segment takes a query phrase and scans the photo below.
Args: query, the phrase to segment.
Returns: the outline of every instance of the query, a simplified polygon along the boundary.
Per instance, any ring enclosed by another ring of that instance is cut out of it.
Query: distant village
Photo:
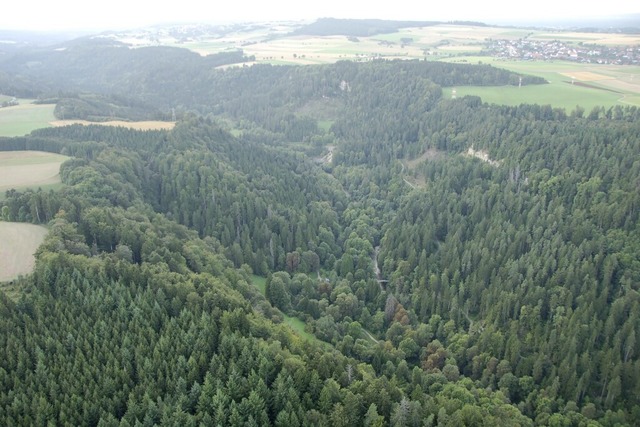
[[[584,63],[626,65],[640,65],[640,46],[599,46],[579,43],[574,45],[555,40],[549,41],[521,39],[515,40],[499,39],[501,40],[490,40],[484,53],[491,56],[523,60],[555,60],[559,59]]]

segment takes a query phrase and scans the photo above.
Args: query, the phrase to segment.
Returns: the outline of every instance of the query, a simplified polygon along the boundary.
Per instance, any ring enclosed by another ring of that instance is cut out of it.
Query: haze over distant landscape
[[[228,3],[221,6],[216,3],[204,4],[194,0],[175,2],[162,7],[151,1],[130,2],[122,0],[115,0],[97,10],[77,0],[63,0],[58,2],[18,2],[12,5],[11,13],[0,15],[0,29],[37,30],[41,31],[115,29],[164,23],[187,22],[219,23],[224,22],[278,20],[312,20],[320,17],[353,18],[372,18],[406,20],[473,20],[491,23],[516,23],[521,24],[552,23],[601,20],[608,17],[623,18],[634,14],[637,22],[640,9],[637,3],[624,0],[615,0],[604,3],[581,2],[574,0],[562,2],[543,0],[530,4],[522,4],[498,0],[479,2],[468,0],[416,5],[411,2],[395,2],[392,7],[385,3],[340,2],[332,0],[302,5],[292,0],[280,0],[273,2],[252,1],[248,2]]]

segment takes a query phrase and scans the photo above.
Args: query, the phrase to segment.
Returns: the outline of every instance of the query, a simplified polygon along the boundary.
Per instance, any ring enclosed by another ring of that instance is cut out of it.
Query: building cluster
[[[625,65],[640,65],[640,46],[600,46],[585,44],[570,44],[555,40],[551,41],[523,39],[514,40],[498,39],[489,41],[484,51],[492,56],[523,60],[565,60],[586,63]]]

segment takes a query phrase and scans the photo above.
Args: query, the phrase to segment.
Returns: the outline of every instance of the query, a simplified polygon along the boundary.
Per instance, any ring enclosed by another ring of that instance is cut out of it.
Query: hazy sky
[[[604,2],[594,2],[583,0],[542,0],[532,1],[502,0],[484,0],[378,1],[374,0],[353,2],[348,0],[242,0],[238,1],[194,0],[114,0],[99,2],[92,2],[76,0],[16,0],[4,6],[0,19],[0,29],[56,30],[71,29],[95,30],[139,27],[156,23],[179,22],[204,22],[213,23],[233,21],[286,20],[309,20],[321,17],[352,18],[370,18],[412,20],[478,20],[486,22],[494,22],[512,19],[516,21],[540,19],[600,17],[606,7],[606,15],[624,15],[640,12],[640,2],[632,0],[608,0]]]

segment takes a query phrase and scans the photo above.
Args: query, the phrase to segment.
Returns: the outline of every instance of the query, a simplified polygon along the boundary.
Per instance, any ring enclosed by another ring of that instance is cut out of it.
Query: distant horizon
[[[77,0],[60,0],[56,2],[46,2],[38,0],[34,2],[19,2],[12,5],[11,13],[0,16],[0,30],[39,32],[59,32],[78,31],[87,32],[134,29],[162,25],[212,24],[290,21],[308,22],[325,17],[344,19],[371,19],[429,21],[474,21],[494,25],[526,25],[565,22],[591,22],[604,19],[635,19],[640,27],[640,5],[631,4],[626,0],[609,0],[606,5],[587,4],[576,0],[567,0],[560,2],[553,0],[538,0],[534,6],[523,7],[504,0],[487,0],[481,3],[469,0],[462,0],[436,5],[419,5],[397,2],[392,6],[381,4],[367,4],[349,3],[333,0],[301,5],[293,0],[277,0],[267,3],[250,0],[221,7],[214,5],[204,5],[194,0],[184,0],[161,7],[147,0],[132,2],[121,0],[114,0],[102,8],[89,10],[85,3]]]
[[[547,27],[563,29],[586,27],[594,27],[602,29],[613,28],[640,27],[640,12],[627,15],[613,15],[596,17],[574,18],[555,18],[537,19],[529,18],[485,20],[477,19],[449,19],[445,20],[433,19],[399,19],[366,17],[360,18],[341,18],[329,16],[323,16],[307,19],[278,19],[217,21],[197,20],[168,20],[153,22],[142,25],[82,28],[7,28],[0,26],[0,33],[51,34],[63,35],[70,34],[86,35],[104,32],[117,31],[132,31],[156,27],[203,25],[211,26],[249,24],[268,22],[287,22],[305,24],[309,24],[321,19],[338,19],[398,21],[429,21],[440,22],[444,24],[456,22],[473,22],[490,26],[537,27]]]

